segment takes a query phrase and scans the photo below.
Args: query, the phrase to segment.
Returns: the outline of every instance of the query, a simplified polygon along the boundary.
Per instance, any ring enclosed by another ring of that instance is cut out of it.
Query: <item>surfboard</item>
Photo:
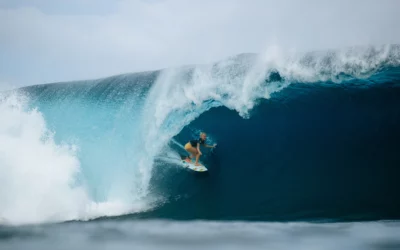
[[[194,161],[193,160],[189,162],[189,161],[185,159],[187,157],[181,156],[182,162],[184,167],[192,170],[198,172],[205,172],[209,170],[204,166],[204,164],[200,162],[201,166],[196,166]]]

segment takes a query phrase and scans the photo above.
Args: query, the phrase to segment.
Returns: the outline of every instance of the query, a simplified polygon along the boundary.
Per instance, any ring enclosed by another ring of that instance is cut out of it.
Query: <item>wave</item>
[[[364,130],[345,130],[346,134],[340,134],[334,119],[323,115],[332,107],[339,106],[331,115],[340,121],[364,125],[358,120],[344,120],[345,115],[353,116],[361,112],[377,114],[376,108],[370,107],[370,101],[387,99],[396,104],[400,62],[399,45],[384,46],[297,54],[284,54],[277,48],[271,48],[263,55],[241,54],[213,64],[192,66],[116,76],[97,80],[39,85],[20,89],[12,93],[3,93],[1,104],[3,117],[11,122],[0,133],[4,137],[0,163],[7,178],[3,190],[7,190],[23,179],[29,179],[25,186],[32,189],[39,188],[36,202],[19,203],[27,199],[22,191],[2,192],[0,198],[8,197],[0,208],[0,216],[12,222],[31,222],[89,218],[143,211],[153,207],[152,216],[176,217],[173,213],[180,209],[173,201],[188,191],[187,198],[177,199],[191,207],[208,197],[208,192],[200,192],[201,200],[189,190],[197,190],[206,182],[210,193],[215,187],[219,194],[232,198],[216,203],[213,212],[208,211],[200,217],[224,215],[224,204],[235,205],[234,192],[243,192],[256,211],[241,214],[225,211],[227,217],[264,215],[267,208],[284,206],[276,203],[263,206],[252,205],[249,193],[254,192],[256,183],[262,183],[275,177],[283,178],[286,190],[298,188],[305,193],[310,186],[300,187],[289,181],[298,178],[310,178],[311,167],[323,166],[326,171],[332,171],[343,161],[337,160],[335,164],[322,164],[323,158],[316,157],[318,151],[307,154],[303,148],[317,149],[324,142],[332,142],[338,134],[355,144],[366,138],[351,133]],[[155,162],[158,156],[177,150],[170,143],[173,138],[181,143],[193,136],[193,131],[207,130],[221,147],[212,156],[205,158],[206,164],[210,164],[210,177],[198,182],[196,178],[179,186],[167,184],[188,174],[178,168],[171,168],[171,164]],[[19,146],[8,148],[14,132],[24,121],[22,116],[39,122],[40,126],[26,126],[35,136],[32,144],[23,134],[19,135],[19,145],[24,145],[27,153],[20,153]],[[277,186],[273,186],[275,190],[272,196],[270,191],[262,190],[256,192],[263,202],[271,198],[276,202],[283,200],[292,206],[299,205],[299,197],[286,192],[286,199],[279,198]],[[394,138],[398,135],[385,118],[377,115],[367,122],[380,121],[388,127]],[[47,148],[42,156],[25,162],[16,160],[29,154],[38,155],[41,148]],[[22,216],[23,211],[39,211],[42,204],[49,211],[40,216],[30,213]],[[386,103],[378,110],[391,110],[385,114],[394,116],[398,110]],[[328,140],[316,140],[315,135],[328,136],[322,132],[330,131]],[[25,101],[18,100],[11,106],[8,101],[22,96]],[[234,174],[247,176],[247,181],[239,181]],[[286,170],[279,176],[276,171],[278,166]],[[331,147],[329,152],[341,152],[339,147]],[[265,174],[255,176],[254,167]],[[197,213],[191,212],[186,218],[196,218]],[[284,159],[302,159],[299,164]],[[44,193],[51,189],[53,193],[48,199]],[[379,97],[368,96],[361,93],[376,93]],[[12,217],[7,211],[16,207],[22,210],[14,209]],[[355,109],[354,113],[346,113],[346,108]],[[106,209],[92,209],[97,206],[106,206]],[[387,138],[377,134],[375,140]],[[351,159],[356,159],[364,154],[358,153]],[[376,159],[385,160],[384,155],[378,155]],[[38,172],[45,173],[38,178],[34,175]],[[332,180],[323,174],[323,181]],[[389,149],[387,140],[382,148]],[[236,199],[245,205],[246,199]],[[17,169],[21,174],[10,174]],[[171,177],[176,171],[179,177]],[[245,185],[239,191],[234,188]],[[280,137],[272,136],[279,132]],[[384,164],[392,167],[391,162]],[[352,102],[343,102],[349,98]],[[398,124],[395,118],[392,124]],[[367,100],[358,102],[359,98]]]
[[[209,170],[208,176],[199,176],[166,162],[159,162],[153,172],[152,191],[163,197],[168,197],[166,202],[149,212],[140,214],[140,218],[208,219],[217,220],[237,219],[248,220],[331,220],[335,221],[350,220],[370,220],[399,219],[400,202],[397,198],[399,169],[398,144],[400,133],[398,126],[400,122],[400,88],[389,83],[363,89],[357,87],[296,84],[288,87],[268,100],[259,103],[253,111],[250,119],[243,119],[235,112],[224,107],[215,108],[204,113],[197,119],[184,128],[173,140],[183,143],[200,129],[207,131],[218,144],[218,148],[208,153],[204,160]],[[171,147],[175,152],[180,150],[172,142]]]

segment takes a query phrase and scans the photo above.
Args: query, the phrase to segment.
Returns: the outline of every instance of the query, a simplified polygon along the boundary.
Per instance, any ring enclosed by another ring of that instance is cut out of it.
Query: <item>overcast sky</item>
[[[187,64],[211,62],[228,56],[246,52],[262,52],[272,45],[278,46],[282,49],[311,50],[328,49],[356,45],[400,43],[400,0],[273,0],[96,0],[0,0],[0,88],[54,82],[98,78],[115,74],[163,68]]]

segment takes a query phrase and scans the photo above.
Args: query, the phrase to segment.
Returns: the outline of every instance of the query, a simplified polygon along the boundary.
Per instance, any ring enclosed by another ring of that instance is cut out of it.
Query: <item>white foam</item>
[[[296,53],[292,51],[290,54],[284,52],[277,47],[271,47],[263,57],[270,58],[270,54],[275,54],[275,58],[270,61],[269,67],[277,70],[287,81],[294,82],[302,82],[309,83],[329,81],[337,83],[341,83],[344,79],[340,76],[344,74],[350,77],[359,78],[367,78],[384,67],[396,66],[400,65],[400,46],[384,45],[382,46],[358,47],[351,47],[339,50],[331,51],[325,51],[306,53]]]
[[[0,99],[0,198],[0,216],[2,223],[15,224],[23,224],[83,219],[88,219],[100,216],[124,214],[144,209],[144,204],[137,204],[133,206],[117,200],[98,203],[91,201],[87,194],[83,183],[77,183],[76,178],[80,172],[80,164],[75,154],[76,148],[72,145],[60,145],[55,143],[52,133],[47,129],[42,114],[36,109],[26,110],[27,98],[14,94]]]

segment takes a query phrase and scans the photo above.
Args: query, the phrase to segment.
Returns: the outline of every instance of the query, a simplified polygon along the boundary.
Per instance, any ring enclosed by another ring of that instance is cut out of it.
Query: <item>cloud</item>
[[[44,13],[53,15],[57,14],[80,15],[98,15],[112,13],[115,9],[115,3],[120,0],[112,0],[114,1],[106,0],[70,0],[66,1],[60,0],[0,0],[0,8],[6,9],[10,9],[24,7],[30,7],[40,9]]]
[[[398,13],[400,4],[397,0],[375,1],[371,0],[349,1],[331,1],[319,0],[297,1],[243,0],[197,1],[174,0],[130,1],[125,0],[117,1],[100,0],[71,1],[68,8],[58,5],[64,1],[37,0],[35,4],[20,0],[10,4],[0,4],[0,58],[0,78],[13,84],[33,84],[94,78],[121,73],[155,69],[194,63],[205,63],[243,52],[262,52],[272,43],[286,49],[311,50],[333,48],[355,45],[399,43],[400,35],[395,26],[400,20]]]

